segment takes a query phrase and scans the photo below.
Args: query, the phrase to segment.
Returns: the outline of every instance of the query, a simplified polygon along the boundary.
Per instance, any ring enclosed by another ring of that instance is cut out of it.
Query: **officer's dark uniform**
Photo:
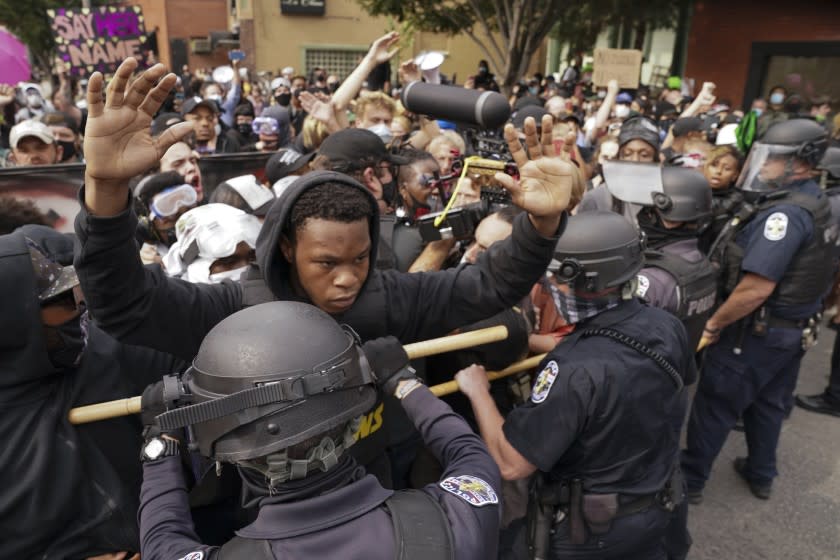
[[[700,491],[708,478],[712,464],[739,415],[743,418],[750,457],[744,475],[752,483],[767,487],[776,475],[776,449],[786,407],[796,382],[801,359],[804,354],[802,337],[807,321],[819,311],[833,271],[829,204],[814,181],[798,181],[784,187],[792,194],[774,193],[737,235],[728,252],[731,256],[743,250],[743,261],[727,260],[723,269],[753,273],[777,283],[777,288],[757,313],[724,329],[719,342],[709,348],[689,421],[687,447],[681,460],[690,493]],[[728,281],[730,292],[737,282]]]
[[[696,237],[668,243],[657,250],[646,250],[645,266],[638,274],[637,295],[651,305],[669,312],[678,317],[686,328],[690,347],[695,349],[700,341],[705,323],[714,305],[716,296],[716,272],[706,257],[700,252]]]
[[[740,190],[734,187],[712,190],[712,218],[708,228],[701,237],[700,246],[701,250],[707,255],[711,247],[727,223],[734,215],[741,206],[743,202],[743,196]]]
[[[384,504],[395,492],[383,488],[375,478],[358,468],[345,485],[320,495],[304,478],[294,490],[263,498],[257,519],[237,533],[257,551],[247,556],[251,560],[266,558],[371,559],[392,559],[398,557],[392,520]],[[451,527],[454,558],[484,560],[495,557],[500,513],[498,499],[501,482],[498,469],[479,437],[473,433],[462,419],[424,387],[419,387],[401,401],[429,448],[444,465],[444,473],[439,483],[426,486],[422,491],[433,498],[442,506]],[[141,531],[141,552],[144,560],[168,559],[200,560],[204,558],[226,558],[226,550],[202,545],[192,528],[181,466],[175,456],[144,464],[144,477],[139,515]]]
[[[551,538],[551,558],[636,558],[648,560],[665,557],[663,539],[671,514],[659,505],[659,498],[671,478],[678,457],[680,432],[687,405],[687,393],[681,386],[695,382],[696,372],[684,329],[678,319],[664,311],[629,300],[578,325],[574,333],[556,347],[543,361],[529,402],[509,413],[503,427],[506,438],[524,457],[552,480],[569,486],[575,478],[581,480],[584,495],[618,493],[618,515],[597,533],[588,522],[585,544],[570,544],[570,497],[561,498]],[[640,342],[666,359],[682,375],[680,386],[652,359],[617,341],[601,336],[583,336],[584,330],[611,328]]]

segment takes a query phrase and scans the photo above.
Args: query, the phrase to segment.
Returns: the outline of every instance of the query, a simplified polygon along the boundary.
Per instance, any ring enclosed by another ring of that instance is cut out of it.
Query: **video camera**
[[[470,178],[480,188],[481,202],[443,211],[420,218],[420,233],[424,240],[429,241],[452,238],[465,239],[472,237],[475,227],[486,215],[511,202],[510,195],[494,178],[496,172],[504,172],[518,179],[518,170],[512,159],[501,128],[509,119],[511,110],[507,101],[500,93],[418,82],[413,82],[404,88],[401,97],[403,105],[411,112],[461,124],[468,144],[468,154],[459,156],[453,163],[451,174],[438,178],[436,187],[464,178]]]

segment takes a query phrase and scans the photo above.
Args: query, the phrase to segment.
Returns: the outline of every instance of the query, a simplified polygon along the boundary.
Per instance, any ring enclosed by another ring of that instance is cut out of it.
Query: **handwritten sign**
[[[593,84],[597,87],[605,87],[611,79],[616,79],[620,88],[638,89],[642,58],[642,51],[629,49],[619,49],[597,48],[594,53]]]
[[[290,14],[325,15],[325,0],[281,0],[281,13],[285,15]]]
[[[58,55],[70,68],[71,76],[87,76],[96,70],[108,74],[113,73],[124,59],[132,56],[137,57],[141,67],[145,67],[143,53],[147,39],[142,11],[139,6],[122,7],[112,6],[104,6],[92,9],[71,9],[63,8],[46,10],[54,34]]]

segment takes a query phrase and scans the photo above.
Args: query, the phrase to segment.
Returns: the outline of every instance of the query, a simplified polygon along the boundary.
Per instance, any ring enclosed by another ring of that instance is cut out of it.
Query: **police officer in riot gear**
[[[662,171],[662,192],[652,195],[653,206],[643,209],[638,216],[639,226],[646,236],[647,244],[644,267],[638,275],[637,295],[650,304],[676,315],[686,327],[690,347],[696,348],[701,339],[703,329],[715,303],[717,280],[716,270],[698,247],[698,236],[703,233],[711,213],[712,192],[706,179],[694,170],[678,167],[664,167]]]
[[[756,497],[768,500],[776,474],[776,453],[781,425],[797,379],[800,362],[806,348],[813,343],[815,320],[834,274],[834,242],[829,203],[811,177],[828,144],[825,130],[812,120],[794,119],[774,125],[753,147],[738,182],[748,203],[738,214],[739,227],[725,229],[711,258],[720,262],[726,299],[706,323],[703,336],[710,344],[688,426],[687,446],[681,462],[693,503],[699,503],[714,460],[739,415],[743,417],[749,456],[736,459],[734,467]]]
[[[836,335],[831,360],[831,371],[828,385],[823,393],[812,395],[796,395],[796,404],[802,408],[814,412],[840,417],[840,335]],[[831,206],[834,227],[840,226],[840,147],[829,147],[818,168],[822,173],[822,181]],[[837,305],[840,300],[840,274],[835,280],[832,292],[832,297],[829,297],[826,306]],[[829,321],[829,326],[836,331],[840,332],[840,312]],[[840,245],[840,237],[836,242]]]
[[[169,410],[157,416],[146,432],[150,435],[142,451],[144,478],[140,506],[141,552],[144,559],[312,558],[383,559],[483,559],[495,557],[499,518],[499,471],[477,435],[417,379],[397,338],[388,337],[366,342],[363,352],[354,333],[314,306],[295,302],[270,302],[239,311],[217,324],[204,340],[191,368],[179,379],[165,378],[159,393]],[[346,452],[359,425],[358,417],[376,402],[376,385],[398,399],[445,471],[439,481],[420,490],[394,492],[385,488]],[[188,426],[199,452],[217,461],[235,464],[245,488],[243,504],[260,508],[255,521],[237,532],[238,536],[219,548],[201,544],[192,527],[174,430]]]
[[[678,469],[679,437],[688,402],[685,386],[694,382],[696,373],[685,330],[678,319],[662,310],[646,306],[633,297],[636,276],[643,264],[644,245],[633,226],[624,218],[611,212],[587,212],[571,217],[557,245],[551,272],[556,281],[551,294],[575,330],[542,361],[529,401],[502,418],[491,399],[482,367],[474,366],[456,374],[459,386],[470,400],[483,436],[505,479],[518,480],[538,471],[541,487],[531,499],[535,508],[532,524],[534,556],[544,558],[654,559],[683,558],[688,549],[683,488]]]
[[[649,118],[642,116],[635,116],[628,119],[622,123],[618,138],[619,146],[618,160],[637,163],[659,163],[660,138],[658,126]],[[634,224],[640,207],[615,197],[606,183],[586,192],[579,206],[579,211],[612,211],[626,216]],[[610,179],[605,176],[606,181]]]

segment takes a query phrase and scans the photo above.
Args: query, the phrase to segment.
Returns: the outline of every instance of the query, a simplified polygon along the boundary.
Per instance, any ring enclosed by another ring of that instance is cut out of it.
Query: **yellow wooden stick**
[[[513,364],[501,371],[487,373],[488,380],[492,381],[534,368],[545,358],[546,354],[542,354],[534,356]],[[431,392],[439,397],[457,392],[459,388],[457,381],[454,380],[430,387]]]
[[[508,339],[508,329],[501,325],[450,336],[407,344],[404,348],[410,359],[419,358],[462,349]],[[81,424],[141,413],[141,396],[127,398],[89,405],[71,409],[68,416],[71,424]]]

